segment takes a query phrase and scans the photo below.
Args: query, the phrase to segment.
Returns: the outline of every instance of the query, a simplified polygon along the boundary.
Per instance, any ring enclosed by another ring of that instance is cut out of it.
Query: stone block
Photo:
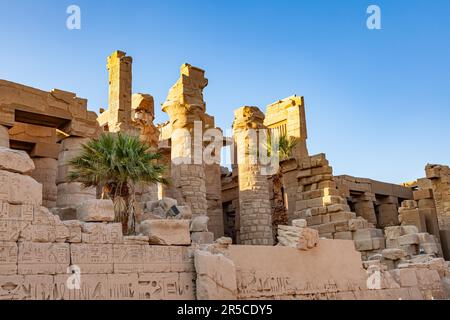
[[[198,216],[193,218],[190,224],[190,231],[193,232],[208,232],[208,223],[210,219],[208,216]]]
[[[424,199],[433,199],[433,193],[431,189],[419,189],[421,190],[414,191],[413,194],[414,200],[418,201]],[[420,205],[419,206],[420,208]]]
[[[141,236],[124,236],[123,238],[123,242],[124,244],[139,245],[148,245],[149,243],[149,237],[140,235]]]
[[[188,206],[176,206],[176,207],[179,212],[178,216],[175,217],[178,219],[184,220],[188,220],[192,219],[192,211],[190,207]]]
[[[122,243],[123,241],[122,227],[121,223],[81,223],[82,239],[82,243],[101,244],[111,244]]]
[[[196,291],[198,300],[236,300],[238,296],[236,269],[234,262],[221,254],[211,254],[210,252],[197,250],[195,252],[195,266],[197,274],[197,287]]]
[[[292,221],[292,225],[296,227],[302,228],[306,228],[307,226],[307,221],[304,219],[296,219]]]
[[[351,231],[355,231],[360,229],[364,229],[368,228],[368,223],[365,219],[361,218],[355,218],[357,219],[353,219],[349,220],[349,230]]]
[[[114,205],[112,200],[92,199],[93,200],[88,200],[80,204],[77,208],[77,214],[78,220],[86,222],[113,222],[115,218],[114,209]]]
[[[0,201],[0,220],[9,221],[25,221],[29,222],[33,221],[34,215],[34,210],[33,205],[28,204],[22,205],[14,205],[7,203],[9,202],[4,202]]]
[[[210,232],[195,232],[191,233],[191,239],[193,244],[210,244],[214,243],[214,233]]]
[[[17,243],[13,242],[6,242],[0,241],[0,275],[13,275],[17,274],[18,249]]]
[[[334,239],[347,240],[352,240],[352,232],[348,231],[345,231],[341,232],[336,232],[334,235]]]
[[[72,207],[62,208],[57,207],[59,208],[52,208],[51,211],[52,214],[59,216],[62,221],[66,221],[77,220],[77,212],[76,208]]]
[[[23,242],[19,243],[18,258],[18,273],[27,275],[46,274],[50,274],[66,273],[70,262],[70,253],[69,244],[63,243],[44,243]]]
[[[66,220],[68,221],[63,221],[63,223],[67,228],[69,232],[69,236],[67,241],[70,243],[82,243],[82,239],[81,222],[77,220]]]
[[[406,252],[401,249],[395,248],[387,248],[389,249],[384,249],[381,254],[382,254],[383,258],[394,261],[406,258],[407,255]]]
[[[42,203],[42,185],[35,180],[29,176],[23,175],[2,170],[0,170],[0,202],[7,202],[11,204],[30,204],[36,206],[40,206]]]
[[[398,238],[400,246],[405,245],[414,245],[419,244],[419,238],[417,234],[407,234],[402,236],[401,236]]]
[[[80,267],[82,274],[113,273],[113,244],[70,244],[71,257],[71,261],[72,265],[76,265]]]
[[[24,174],[29,173],[35,169],[34,163],[29,156],[25,151],[14,150],[0,146],[0,170],[4,170]]]
[[[140,232],[145,235],[149,237],[150,243],[154,244],[167,245],[190,245],[191,242],[189,228],[189,220],[145,220],[140,225]]]

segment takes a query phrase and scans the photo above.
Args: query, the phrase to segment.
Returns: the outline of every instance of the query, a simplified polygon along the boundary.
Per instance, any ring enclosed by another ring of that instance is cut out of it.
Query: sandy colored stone
[[[0,126],[0,147],[2,147],[9,148],[10,144],[9,143],[9,135],[8,130],[5,126],[1,125]]]
[[[237,300],[237,288],[236,269],[233,261],[221,254],[212,254],[206,251],[196,250],[195,253],[195,264],[197,275],[197,300]]]
[[[190,245],[191,242],[189,228],[189,220],[145,220],[140,225],[140,232],[145,235],[149,237],[151,242],[157,240],[156,244],[173,245]]]
[[[312,249],[318,245],[319,241],[319,232],[316,230],[309,228],[303,228],[300,233],[298,242],[297,247],[297,249],[302,250],[307,250]]]
[[[67,242],[72,243],[82,243],[82,239],[81,222],[77,220],[66,220],[68,221],[63,221],[63,223],[67,228],[69,232],[69,236],[68,237]]]
[[[81,223],[82,239],[82,243],[103,244],[111,244],[122,243],[123,241],[122,227],[121,223]]]
[[[208,227],[209,217],[207,216],[198,216],[193,218],[190,224],[190,231],[193,232],[208,232]]]
[[[29,176],[23,175],[2,170],[0,170],[0,201],[4,202],[8,202],[11,204],[31,204],[36,206],[40,206],[42,202],[42,185]]]
[[[394,248],[390,248],[392,249],[384,249],[381,253],[383,257],[383,258],[391,260],[399,260],[405,258],[406,258],[407,255],[405,251],[400,249]]]
[[[6,242],[0,241],[0,275],[12,275],[17,274],[18,249],[17,243],[13,242]]]
[[[70,255],[69,244],[61,243],[44,243],[23,242],[19,243],[18,266],[18,273],[27,275],[32,274],[50,274],[65,273],[70,263]]]
[[[91,199],[93,200],[88,200],[80,204],[77,208],[77,216],[78,220],[86,222],[113,222],[115,218],[114,209],[114,205],[112,200]]]
[[[0,170],[4,170],[23,174],[31,172],[35,169],[34,163],[29,156],[25,151],[15,150],[3,147],[0,146]]]
[[[35,208],[34,210],[33,205],[29,204],[16,205],[5,202],[0,201],[0,220],[13,221],[25,221],[29,222],[33,221]]]
[[[192,243],[197,244],[210,244],[214,243],[214,233],[210,232],[193,232],[192,234],[191,232],[191,237]]]
[[[96,199],[96,188],[83,188],[82,184],[77,182],[72,183],[64,183],[58,184],[57,189],[57,206],[61,208],[77,207],[77,206],[86,201]]]
[[[71,263],[80,267],[82,274],[111,273],[113,272],[113,244],[70,244],[71,259]]]

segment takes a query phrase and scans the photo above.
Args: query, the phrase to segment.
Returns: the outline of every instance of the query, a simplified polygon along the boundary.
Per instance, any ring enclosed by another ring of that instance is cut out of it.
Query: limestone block
[[[401,236],[398,238],[400,246],[405,245],[410,245],[419,244],[419,238],[417,234],[407,234],[402,236]]]
[[[313,248],[317,246],[319,242],[319,232],[316,230],[308,228],[303,228],[301,230],[297,246],[297,249],[302,250],[308,250]]]
[[[192,243],[197,244],[210,244],[214,243],[214,233],[210,232],[193,232],[192,234],[191,232],[191,237]]]
[[[29,222],[33,221],[34,214],[34,210],[33,205],[26,204],[24,205],[14,205],[7,203],[9,202],[4,202],[0,201],[0,220],[11,221],[25,221]]]
[[[195,266],[197,274],[197,286],[196,291],[198,300],[237,300],[237,287],[236,268],[233,261],[220,254],[214,255],[206,251],[195,250]]]
[[[149,237],[147,236],[140,235],[136,236],[124,236],[123,238],[123,242],[124,244],[139,245],[148,245],[149,243]]]
[[[8,130],[5,126],[1,125],[0,126],[0,146],[2,147],[9,148],[10,144],[9,143],[9,135]]]
[[[0,275],[12,275],[17,274],[18,249],[17,243],[13,242],[8,242],[0,241]]]
[[[44,243],[22,242],[19,243],[18,266],[18,273],[27,275],[42,274],[49,274],[66,273],[68,267],[70,263],[70,255],[69,244],[63,243]]]
[[[190,239],[189,224],[189,220],[145,220],[140,225],[140,232],[150,238],[150,243],[156,244],[167,245],[190,245],[191,241]]]
[[[384,230],[386,239],[397,239],[404,234],[401,226],[392,226],[390,227],[386,227]]]
[[[113,222],[115,218],[114,209],[114,205],[112,201],[113,200],[94,199],[88,200],[80,204],[77,208],[77,216],[78,220],[86,222]]]
[[[359,218],[349,220],[349,230],[351,231],[355,231],[359,229],[365,229],[369,227],[368,224],[368,222],[364,219],[360,217],[357,217]]]
[[[421,190],[414,191],[413,194],[414,200],[418,201],[424,199],[433,199],[433,194],[431,189],[419,189]],[[420,208],[420,204],[419,202],[419,206]]]
[[[406,258],[407,255],[405,251],[400,249],[395,248],[392,248],[388,249],[384,249],[381,254],[382,254],[383,258],[390,260],[398,260]]]
[[[122,227],[121,223],[81,223],[82,239],[82,243],[101,244],[111,244],[122,243],[123,241]]]
[[[8,220],[0,220],[0,241],[14,242],[18,241],[19,237],[21,233],[21,232],[31,223],[26,221]]]
[[[71,183],[64,183],[58,184],[57,189],[57,206],[61,208],[74,207],[78,206],[78,205],[87,200],[96,199],[96,193],[97,193],[95,188],[83,188],[82,184],[77,182]]]
[[[12,172],[21,173],[23,174],[28,173],[34,170],[35,166],[28,154],[24,151],[15,150],[3,147],[0,146],[0,170],[4,170]]]
[[[356,250],[361,251],[368,251],[373,250],[373,243],[372,239],[362,239],[358,240],[354,240]]]
[[[352,240],[352,232],[350,231],[344,231],[340,232],[336,232],[334,235],[334,239],[347,240]]]
[[[82,274],[113,273],[113,244],[70,244],[71,257],[71,261],[72,265],[76,265],[80,267]]]
[[[29,176],[23,175],[2,170],[0,170],[0,201],[4,202],[8,202],[11,204],[31,204],[36,206],[40,206],[42,202],[42,185]]]
[[[149,245],[143,245],[117,244],[113,246],[113,263],[114,273],[142,273],[148,271],[146,268],[147,256],[146,250]],[[170,271],[170,257],[168,249],[167,251],[167,262],[166,271]]]
[[[51,225],[29,225],[23,229],[18,240],[23,241],[39,242],[43,243],[56,242],[56,227]]]
[[[208,232],[208,224],[209,220],[210,220],[208,216],[198,216],[193,218],[190,224],[190,231],[193,232]]]
[[[307,226],[307,221],[304,219],[295,219],[297,220],[293,220],[292,223],[293,226],[301,228],[306,228]]]
[[[63,223],[67,228],[69,232],[69,236],[68,237],[67,242],[72,243],[82,243],[82,239],[81,222],[77,220],[66,220],[68,221],[63,221]]]

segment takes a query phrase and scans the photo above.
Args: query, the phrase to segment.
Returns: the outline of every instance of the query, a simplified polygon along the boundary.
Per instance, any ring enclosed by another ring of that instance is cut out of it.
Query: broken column
[[[427,165],[425,170],[426,172],[426,177],[431,180],[432,188],[438,217],[439,225],[440,229],[450,229],[450,169],[448,166],[438,165]]]
[[[71,169],[71,167],[67,162],[79,155],[81,149],[81,145],[88,142],[88,138],[69,137],[62,141],[60,154],[58,161],[58,172],[56,181],[57,185],[57,197],[56,204],[57,208],[53,212],[59,215],[62,220],[71,220],[76,219],[76,207],[86,200],[96,199],[96,188],[84,188],[80,182],[68,182],[67,176]]]
[[[255,148],[259,146],[258,139],[259,132],[268,128],[264,124],[264,114],[256,107],[251,107],[245,106],[235,111],[235,118],[233,124],[233,133],[237,150],[237,155],[239,178],[240,234],[241,244],[250,245],[273,245],[272,222],[272,209],[271,205],[268,181],[268,176],[262,171],[263,167],[258,161]]]
[[[57,189],[56,180],[58,169],[58,162],[56,159],[48,158],[33,158],[35,169],[30,175],[37,181],[42,184],[43,188],[43,201],[42,205],[50,209],[56,207],[57,193]]]
[[[169,91],[167,98],[162,107],[163,111],[169,114],[172,131],[171,138],[171,158],[172,196],[177,200],[180,205],[189,205],[192,209],[193,216],[203,215],[207,215],[207,205],[205,179],[205,172],[203,160],[203,144],[202,133],[205,126],[205,117],[206,105],[203,99],[203,89],[207,86],[208,82],[204,75],[205,71],[187,64],[181,66],[181,75],[178,81]]]
[[[150,151],[156,153],[158,148],[159,132],[158,128],[153,123],[155,117],[154,112],[154,100],[152,96],[148,94],[137,93],[132,95],[132,104],[131,113],[132,123],[140,132],[140,140],[148,144],[150,148]],[[136,185],[136,200],[143,203],[145,202],[158,200],[158,185],[155,184]]]

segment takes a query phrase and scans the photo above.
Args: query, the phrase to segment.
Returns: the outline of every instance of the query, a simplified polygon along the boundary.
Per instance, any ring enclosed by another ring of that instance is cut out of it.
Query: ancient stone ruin
[[[132,93],[132,58],[117,50],[106,60],[109,77],[109,105],[98,116],[87,108],[87,100],[57,89],[47,92],[0,79],[0,300],[53,300],[270,299],[418,299],[448,299],[450,295],[450,169],[447,165],[427,164],[422,178],[400,185],[345,175],[336,177],[325,154],[312,155],[308,153],[305,99],[296,95],[268,105],[265,113],[256,106],[236,107],[231,137],[226,137],[208,112],[203,91],[208,84],[204,70],[187,64],[181,66],[180,77],[169,91],[161,107],[170,119],[165,123],[155,125],[155,103],[151,93]],[[104,132],[121,132],[137,136],[162,156],[158,161],[166,166],[165,176],[171,180],[169,185],[155,184],[136,188],[137,233],[124,236],[121,223],[115,222],[113,200],[101,198],[101,191],[69,180],[67,175],[71,168],[68,161],[78,155],[83,144]],[[272,137],[283,135],[296,141],[288,157],[267,163],[260,163],[261,150],[254,148]],[[221,167],[220,149],[229,146],[235,155],[231,167]],[[281,200],[287,218],[285,224],[274,224],[274,213]],[[213,161],[204,158],[205,150],[209,152]]]

